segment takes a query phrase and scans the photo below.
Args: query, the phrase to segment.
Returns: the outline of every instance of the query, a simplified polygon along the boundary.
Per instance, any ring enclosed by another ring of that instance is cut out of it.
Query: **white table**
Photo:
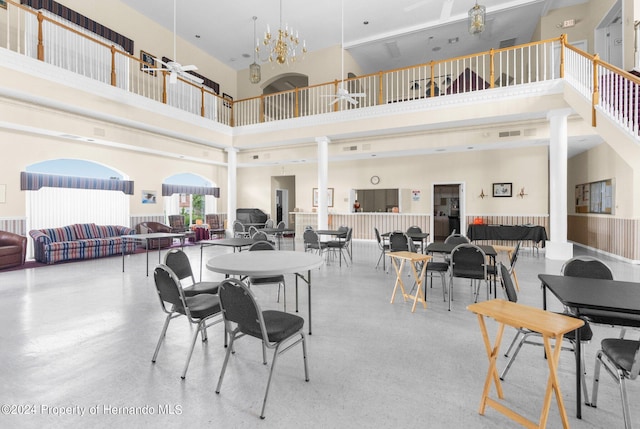
[[[126,241],[140,242],[145,244],[146,254],[146,275],[148,278],[149,250],[151,240],[156,239],[158,243],[158,263],[160,263],[160,255],[161,251],[160,244],[160,239],[165,238],[179,238],[181,241],[181,245],[183,248],[185,235],[184,233],[169,233],[158,232],[154,233],[122,235],[122,271],[125,272],[125,253]]]
[[[308,284],[308,300],[309,334],[312,334],[311,289],[311,270],[320,267],[323,263],[322,257],[313,253],[290,251],[256,251],[252,252],[229,253],[209,259],[206,265],[208,270],[228,275],[267,277],[284,274],[296,274],[296,313],[298,309],[298,277]],[[306,270],[307,278],[303,275]]]

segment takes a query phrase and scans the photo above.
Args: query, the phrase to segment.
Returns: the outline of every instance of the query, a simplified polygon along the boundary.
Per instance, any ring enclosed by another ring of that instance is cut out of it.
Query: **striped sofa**
[[[85,224],[76,224],[58,228],[32,230],[28,233],[32,237],[34,244],[34,254],[36,261],[51,264],[61,261],[80,259],[91,259],[120,254],[122,253],[122,235],[134,234],[135,230],[127,227],[114,225],[98,225],[91,223]],[[125,247],[125,253],[133,253],[136,249],[136,243],[128,241]]]

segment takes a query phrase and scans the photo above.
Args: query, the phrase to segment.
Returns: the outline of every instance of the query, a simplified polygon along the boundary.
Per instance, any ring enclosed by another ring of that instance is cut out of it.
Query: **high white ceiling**
[[[487,28],[479,37],[470,35],[467,29],[467,11],[475,4],[474,0],[344,0],[345,47],[359,64],[363,73],[370,73],[483,51],[499,47],[501,42],[513,39],[514,44],[528,43],[540,18],[550,10],[588,2],[588,0],[479,0],[487,9]],[[236,70],[246,69],[252,61],[255,42],[253,38],[253,16],[257,16],[257,37],[264,34],[267,24],[274,30],[279,26],[280,5],[282,1],[282,22],[298,30],[301,39],[305,39],[309,52],[340,44],[341,34],[341,0],[307,1],[295,0],[245,0],[239,1],[177,0],[176,26],[178,35]],[[174,0],[121,0],[126,4],[173,32]],[[457,43],[449,43],[449,39],[457,39]]]

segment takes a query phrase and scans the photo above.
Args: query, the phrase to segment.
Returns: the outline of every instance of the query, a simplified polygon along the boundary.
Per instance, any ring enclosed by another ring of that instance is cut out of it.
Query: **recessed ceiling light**
[[[467,147],[468,150],[471,150],[475,148],[472,146]]]
[[[456,44],[459,40],[459,38],[457,37],[453,38],[448,39],[448,43],[451,44]]]
[[[244,53],[242,55],[243,58],[250,58],[251,56],[250,54]]]
[[[437,47],[432,48],[433,53],[434,52],[438,52],[437,51],[441,50],[441,47],[435,46]]]
[[[370,22],[366,20],[364,21],[363,22],[364,25],[368,25],[369,23]]]
[[[195,38],[199,39],[201,37],[198,33],[197,35],[196,33]]]

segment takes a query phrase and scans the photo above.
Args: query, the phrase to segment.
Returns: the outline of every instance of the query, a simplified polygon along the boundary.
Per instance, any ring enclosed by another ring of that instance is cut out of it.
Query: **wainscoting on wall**
[[[353,227],[353,239],[377,240],[376,239],[373,227],[377,227],[381,234],[398,230],[405,231],[411,226],[419,226],[423,232],[430,232],[429,228],[430,222],[430,215],[424,214],[380,213],[349,213],[345,214],[328,214],[328,221],[329,229],[336,229],[341,226]],[[311,213],[295,212],[296,220],[296,237],[302,237],[305,227],[310,226],[317,230],[317,213]]]
[[[634,219],[629,219],[615,218],[608,216],[569,215],[567,235],[568,240],[588,246],[592,248],[596,249],[634,261],[640,262],[640,220]]]

